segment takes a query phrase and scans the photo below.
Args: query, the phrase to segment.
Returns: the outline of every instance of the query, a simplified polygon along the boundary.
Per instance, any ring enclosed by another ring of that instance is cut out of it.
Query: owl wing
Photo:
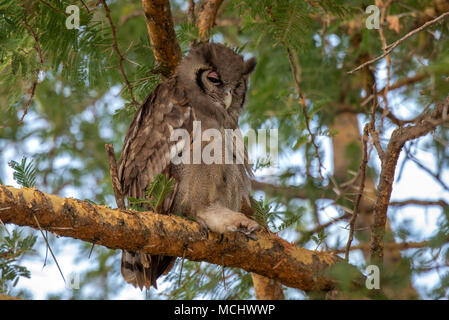
[[[125,195],[136,198],[144,198],[146,189],[158,174],[166,172],[170,164],[172,148],[176,148],[176,141],[170,141],[171,134],[174,130],[184,128],[190,133],[192,129],[191,111],[185,90],[179,85],[175,77],[159,85],[149,96],[135,115],[125,138],[123,149],[118,165],[118,175]]]
[[[158,174],[169,172],[172,150],[177,148],[177,141],[170,141],[171,134],[174,130],[183,128],[187,130],[189,135],[192,130],[191,109],[189,105],[185,90],[178,83],[175,77],[159,85],[149,96],[137,112],[133,119],[125,139],[122,153],[118,163],[118,177],[125,195],[136,198],[145,198],[145,193],[148,186]],[[176,259],[175,257],[152,255],[139,252],[123,251],[121,265],[121,272],[125,280],[129,283],[140,288],[153,286],[157,288],[157,278],[171,269]],[[170,208],[164,204],[164,214]],[[176,188],[168,198],[173,197],[176,192]]]

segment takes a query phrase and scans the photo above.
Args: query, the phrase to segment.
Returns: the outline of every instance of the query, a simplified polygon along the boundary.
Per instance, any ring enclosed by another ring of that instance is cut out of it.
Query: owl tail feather
[[[157,289],[157,284],[156,280],[162,275],[167,274],[171,269],[176,261],[176,257],[154,255],[138,252],[128,251],[124,250],[122,253],[121,266],[121,272],[124,279],[135,287],[138,287],[142,290],[145,286],[148,290],[152,286]]]

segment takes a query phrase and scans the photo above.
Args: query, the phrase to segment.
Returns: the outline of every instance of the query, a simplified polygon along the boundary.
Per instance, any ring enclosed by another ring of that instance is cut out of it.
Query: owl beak
[[[231,89],[227,89],[226,91],[226,95],[224,99],[225,107],[227,109],[231,106],[232,102],[232,94]]]

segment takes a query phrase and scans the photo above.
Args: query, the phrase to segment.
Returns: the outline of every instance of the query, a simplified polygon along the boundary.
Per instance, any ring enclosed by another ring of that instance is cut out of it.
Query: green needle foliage
[[[26,253],[30,253],[36,241],[35,235],[23,236],[21,231],[13,230],[11,234],[1,231],[0,232],[0,294],[8,295],[17,284],[20,278],[21,277],[30,278],[30,273],[28,269],[20,265],[20,260]]]
[[[172,178],[168,179],[164,174],[158,174],[155,178],[149,185],[146,192],[146,199],[141,199],[130,197],[128,199],[129,203],[133,209],[137,210],[141,210],[147,208],[151,209],[154,212],[160,213],[160,209],[164,201],[171,191],[173,191],[175,184],[175,180]]]
[[[16,182],[23,187],[31,188],[35,186],[36,181],[37,169],[35,165],[32,160],[27,163],[27,158],[23,157],[19,165],[19,163],[13,160],[12,160],[7,164],[14,170],[13,177]]]

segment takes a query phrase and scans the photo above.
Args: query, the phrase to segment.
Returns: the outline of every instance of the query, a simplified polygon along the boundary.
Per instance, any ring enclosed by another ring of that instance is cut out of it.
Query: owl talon
[[[205,235],[203,236],[205,236],[207,240],[209,237],[209,229],[207,225],[206,225],[204,221],[200,221],[200,233]]]
[[[227,228],[228,231],[233,232],[238,232],[242,233],[252,240],[258,240],[257,236],[253,234],[254,230],[255,232],[259,227],[258,223],[242,215],[243,216],[234,223],[236,224],[229,225]]]
[[[247,229],[241,228],[239,228],[235,231],[243,233],[245,236],[255,241],[259,240],[258,239],[257,235],[256,235],[252,233],[254,230],[251,231]]]
[[[247,236],[259,228],[259,224],[255,221],[249,218],[242,213],[230,210],[221,206],[212,206],[207,209],[203,211],[199,212],[198,216],[199,220],[204,222],[210,230],[221,234],[229,232],[241,232]]]

